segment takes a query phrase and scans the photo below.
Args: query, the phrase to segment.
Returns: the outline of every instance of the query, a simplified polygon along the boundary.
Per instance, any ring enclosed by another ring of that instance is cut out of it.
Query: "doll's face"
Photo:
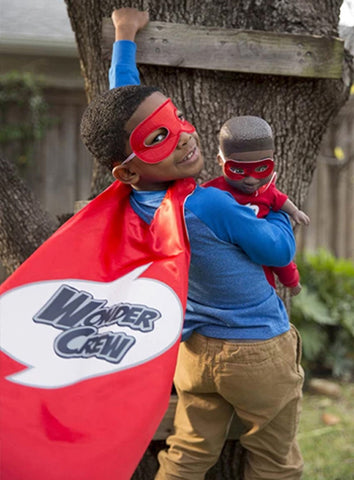
[[[223,170],[223,174],[226,181],[237,190],[246,194],[253,194],[261,187],[266,184],[271,180],[274,170],[273,150],[257,150],[259,151],[241,152],[228,154],[227,157],[220,152],[218,156],[218,160]]]

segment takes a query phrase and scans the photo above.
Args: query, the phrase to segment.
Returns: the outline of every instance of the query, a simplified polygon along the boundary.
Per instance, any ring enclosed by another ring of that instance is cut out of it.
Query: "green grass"
[[[342,396],[338,399],[331,399],[327,397],[308,393],[304,393],[303,408],[298,437],[299,442],[305,464],[303,480],[354,480],[354,384],[343,384],[342,389]],[[325,413],[338,417],[339,423],[331,426],[324,423],[322,416]]]

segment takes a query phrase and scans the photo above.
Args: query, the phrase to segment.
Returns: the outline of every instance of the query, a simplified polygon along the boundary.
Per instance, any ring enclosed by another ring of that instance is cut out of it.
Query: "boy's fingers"
[[[149,12],[147,11],[140,11],[139,14],[139,22],[141,26],[144,26],[148,23],[149,19]]]
[[[113,24],[117,27],[130,24],[135,25],[139,29],[144,27],[149,21],[149,11],[140,11],[134,8],[128,7],[124,7],[122,8],[113,10],[111,17]]]

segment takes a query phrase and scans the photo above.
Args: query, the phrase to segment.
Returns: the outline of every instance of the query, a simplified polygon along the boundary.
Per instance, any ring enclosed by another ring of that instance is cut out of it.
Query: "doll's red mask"
[[[225,164],[224,169],[226,176],[232,180],[240,180],[246,177],[250,176],[258,179],[262,179],[267,177],[273,173],[274,169],[274,160],[270,158],[266,158],[258,161],[238,161],[229,159],[225,159],[223,153],[219,152],[220,155]]]
[[[195,131],[195,127],[185,120],[178,118],[178,111],[170,99],[168,99],[162,104],[144,120],[139,124],[135,128],[130,135],[130,145],[133,152],[123,163],[127,162],[135,156],[144,162],[152,164],[160,162],[170,155],[175,150],[182,132],[191,133]],[[159,129],[162,129],[165,136],[162,140],[155,144],[147,145],[146,140],[150,134]]]

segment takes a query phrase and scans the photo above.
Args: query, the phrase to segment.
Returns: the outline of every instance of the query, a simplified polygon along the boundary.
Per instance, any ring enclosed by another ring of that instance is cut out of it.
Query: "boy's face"
[[[259,150],[257,151],[234,153],[228,155],[224,155],[226,162],[223,161],[220,154],[218,156],[218,161],[223,170],[224,177],[228,184],[237,190],[245,194],[253,194],[261,187],[269,182],[272,177],[274,169],[272,162],[268,160],[273,160],[274,150]],[[242,164],[238,164],[237,162],[245,162],[245,168],[242,168]],[[239,172],[244,175],[238,175]],[[251,162],[258,162],[256,163],[249,163]]]
[[[170,183],[175,180],[198,175],[203,166],[203,159],[200,149],[199,137],[193,128],[188,124],[185,128],[189,131],[181,131],[176,145],[168,156],[160,160],[159,153],[165,149],[161,145],[168,135],[169,127],[168,123],[165,127],[156,128],[156,122],[151,121],[151,128],[149,128],[149,121],[144,123],[144,137],[143,142],[145,146],[151,146],[151,151],[148,152],[149,158],[154,161],[150,152],[156,151],[156,159],[155,163],[149,163],[145,162],[136,155],[120,169],[116,170],[121,174],[130,172],[131,176],[131,181],[126,178],[125,183],[131,183],[133,187],[139,190],[161,190],[167,188]],[[148,117],[166,102],[167,98],[159,92],[155,92],[142,102],[132,116],[125,125],[125,129],[129,134],[145,120]],[[126,147],[126,153],[128,157],[132,152],[132,148],[128,140]],[[183,119],[182,114],[178,111],[178,115]],[[152,115],[152,120],[156,117]]]

